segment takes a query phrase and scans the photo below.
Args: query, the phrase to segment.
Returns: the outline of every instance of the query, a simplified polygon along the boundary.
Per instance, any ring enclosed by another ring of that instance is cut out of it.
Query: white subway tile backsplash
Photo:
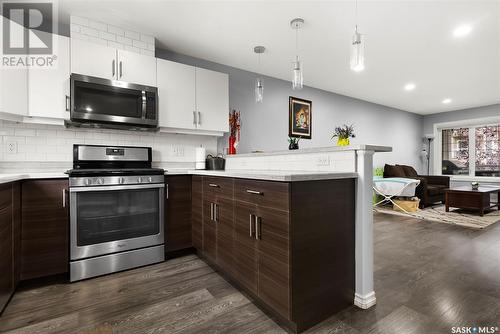
[[[155,43],[155,40],[153,36],[141,34],[140,39],[142,41],[146,43],[153,44]]]
[[[122,50],[124,49],[124,45],[123,44],[112,41],[108,41],[107,44],[108,47],[110,47]]]
[[[125,49],[132,52],[154,56],[155,46],[155,38],[152,36],[138,32],[124,29],[119,27],[77,16],[71,16],[70,23],[71,28],[70,30],[72,38],[80,39],[107,46],[119,49]]]
[[[115,41],[116,39],[116,35],[114,34],[103,31],[100,31],[99,34],[99,38],[104,39],[110,41]]]
[[[118,36],[124,36],[125,32],[124,29],[121,28],[116,26],[110,25],[108,25],[108,32],[115,34]]]
[[[89,19],[87,18],[77,16],[73,16],[73,14],[70,18],[70,22],[73,23],[84,26],[88,26],[89,24]]]
[[[82,32],[81,31],[81,26],[77,24],[73,23],[70,24],[70,29],[71,33],[77,32],[78,33]]]
[[[95,29],[88,27],[82,27],[81,29],[81,33],[90,37],[99,37],[99,31]]]
[[[125,45],[132,45],[132,39],[125,37],[121,36],[117,36],[116,39],[116,41]]]
[[[32,129],[18,128],[20,129],[15,129],[15,136],[35,136],[36,134],[36,130]]]
[[[141,49],[147,49],[147,43],[141,41],[133,40],[133,46]]]
[[[135,40],[140,40],[140,33],[132,31],[125,30],[125,37],[128,37]]]
[[[91,20],[89,20],[89,27],[99,30],[103,31],[107,31],[107,24],[104,23]]]

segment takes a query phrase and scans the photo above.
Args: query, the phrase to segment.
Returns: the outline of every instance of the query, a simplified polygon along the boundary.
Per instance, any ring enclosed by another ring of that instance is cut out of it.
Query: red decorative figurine
[[[236,148],[239,142],[240,138],[240,112],[233,109],[229,114],[229,122],[230,132],[229,143],[228,154],[236,154]]]

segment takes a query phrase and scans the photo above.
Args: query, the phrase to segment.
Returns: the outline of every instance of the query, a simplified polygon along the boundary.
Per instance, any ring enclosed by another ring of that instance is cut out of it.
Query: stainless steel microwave
[[[157,103],[158,99],[157,88],[153,87],[106,79],[76,74],[71,74],[70,122],[66,122],[68,126],[76,126],[121,128],[145,130],[155,130],[158,126],[158,122]]]

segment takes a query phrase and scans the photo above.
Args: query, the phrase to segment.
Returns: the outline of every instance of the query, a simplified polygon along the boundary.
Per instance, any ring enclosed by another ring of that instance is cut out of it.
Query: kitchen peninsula
[[[363,298],[363,291],[373,290],[372,276],[371,203],[371,158],[374,152],[388,152],[390,147],[359,146],[348,148],[329,148],[240,155],[228,157],[225,171],[170,170],[165,173],[165,248],[167,260],[176,252],[194,247],[199,256],[225,276],[231,283],[251,296],[254,302],[281,324],[297,332],[303,331],[353,303],[365,308],[374,304],[374,294],[368,294],[369,300]],[[1,266],[13,271],[13,281],[5,285],[6,295],[10,294],[19,280],[43,277],[67,272],[67,208],[66,204],[67,181],[62,174],[25,174],[0,175],[6,210],[13,213],[2,216],[2,223],[17,233],[4,234],[13,238],[6,245],[11,245],[14,260]],[[52,233],[44,243],[44,235],[32,235],[37,228],[33,215],[21,215],[21,219],[31,220],[20,224],[18,210],[23,212],[34,203],[38,203],[36,208],[47,207],[47,212],[36,211],[37,219],[46,222]],[[56,214],[57,222],[48,216]]]

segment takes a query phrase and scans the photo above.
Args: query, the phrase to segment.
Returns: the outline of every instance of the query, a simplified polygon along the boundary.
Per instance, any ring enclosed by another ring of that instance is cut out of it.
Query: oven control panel
[[[88,187],[103,186],[122,185],[145,184],[151,184],[164,183],[164,175],[157,175],[135,176],[110,176],[94,177],[96,176],[88,177],[70,177],[69,182],[69,187]]]

